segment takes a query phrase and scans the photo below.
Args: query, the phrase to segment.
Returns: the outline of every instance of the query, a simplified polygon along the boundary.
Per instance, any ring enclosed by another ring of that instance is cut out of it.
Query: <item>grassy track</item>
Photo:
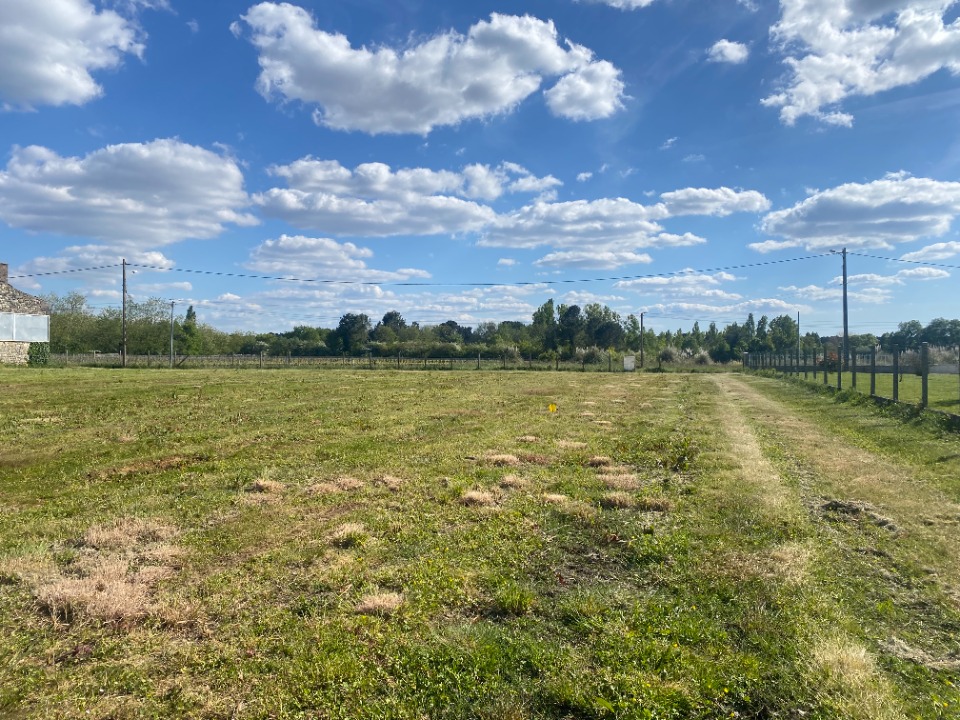
[[[960,523],[960,443],[775,381],[717,375],[597,375],[572,373],[0,370],[0,716],[15,718],[718,718],[960,718],[960,588],[955,539]],[[882,468],[918,501],[874,481]],[[825,462],[823,438],[836,442]]]

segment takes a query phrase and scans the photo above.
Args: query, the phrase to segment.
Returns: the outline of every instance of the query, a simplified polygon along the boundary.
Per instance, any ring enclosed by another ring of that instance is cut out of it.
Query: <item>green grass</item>
[[[945,597],[918,583],[909,598],[889,590],[882,568],[802,507],[800,480],[790,486],[796,504],[783,511],[764,508],[743,476],[724,426],[730,417],[709,375],[338,371],[157,371],[0,369],[0,716],[15,718],[691,718],[862,717],[852,684],[834,680],[837,638],[864,643],[879,660],[867,694],[894,698],[904,717],[955,717],[958,675],[884,659],[867,630],[934,619],[940,634],[958,619]],[[866,409],[838,406],[829,399],[772,382],[766,390],[803,415],[841,407],[849,442],[887,454],[902,424]],[[931,429],[911,426],[895,458],[929,484],[955,491],[956,460],[933,463],[957,449]],[[771,465],[789,479],[799,460],[759,424],[754,430]],[[775,569],[806,547],[815,560],[802,585]],[[113,616],[97,610],[103,593],[118,595]],[[69,612],[52,612],[51,597]]]

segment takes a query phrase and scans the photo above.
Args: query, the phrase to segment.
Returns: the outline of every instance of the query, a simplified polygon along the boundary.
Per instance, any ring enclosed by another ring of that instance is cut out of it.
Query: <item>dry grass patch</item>
[[[523,443],[538,443],[540,440],[540,438],[534,435],[524,435],[517,438],[517,441]]]
[[[262,478],[256,480],[247,487],[245,491],[252,493],[258,493],[266,495],[280,495],[285,491],[286,487],[282,482]]]
[[[325,495],[340,492],[340,488],[333,483],[327,482],[313,482],[306,487],[307,494],[316,496],[319,495]]]
[[[579,441],[574,441],[561,439],[556,442],[557,446],[562,449],[573,450],[580,450],[585,449],[589,446],[587,443]]]
[[[643,484],[635,473],[624,472],[611,472],[607,473],[599,473],[597,477],[599,481],[603,483],[605,487],[611,490],[632,491],[639,490]]]
[[[604,456],[593,456],[587,460],[587,466],[595,468],[609,468],[613,466],[613,461],[610,457]]]
[[[660,497],[642,497],[636,501],[636,506],[639,511],[646,512],[653,512],[664,513],[669,512],[673,509],[673,504],[668,498]]]
[[[360,614],[384,616],[385,617],[395,614],[400,608],[404,602],[404,598],[402,594],[394,592],[380,592],[364,595],[356,606],[355,611]]]
[[[570,498],[564,494],[552,493],[546,493],[542,495],[542,499],[549,504],[558,505],[562,505],[568,502]]]
[[[496,502],[496,497],[488,491],[482,490],[468,490],[461,497],[461,501],[464,505],[474,507],[493,506]]]
[[[800,585],[807,580],[812,553],[807,546],[796,543],[790,543],[767,550],[751,553],[731,553],[718,560],[714,565],[715,569],[727,577],[740,581],[759,579],[783,582],[790,585]]]
[[[86,618],[123,625],[133,624],[149,617],[167,618],[172,612],[154,601],[156,584],[176,573],[180,549],[168,542],[177,534],[174,528],[141,518],[124,518],[113,523],[90,527],[78,543],[78,550],[63,564],[55,563],[51,557],[21,558],[4,563],[3,574],[15,577],[29,587],[40,610],[57,622],[71,623]]]
[[[905,715],[894,700],[890,684],[877,668],[874,658],[865,648],[843,637],[821,638],[812,648],[809,659],[812,680],[819,685],[822,696],[830,701],[840,717],[862,720],[901,720]]]
[[[392,492],[397,492],[400,490],[404,483],[403,479],[389,474],[382,474],[376,478],[377,484],[382,485]]]
[[[343,549],[354,547],[361,546],[369,540],[369,536],[364,525],[360,523],[346,523],[341,525],[328,535],[328,540],[336,547]]]
[[[520,463],[520,458],[517,456],[512,454],[498,453],[488,453],[484,455],[485,461],[496,467],[518,466]]]
[[[598,420],[593,422],[595,424],[602,427],[609,427],[613,425],[614,424],[610,421],[604,420]]]
[[[588,411],[584,411],[579,414],[580,417],[591,418],[596,417],[596,414],[592,412]]]
[[[529,482],[524,478],[514,474],[508,474],[501,479],[499,484],[501,488],[516,489],[524,488],[528,486]]]
[[[608,509],[626,509],[635,507],[637,503],[636,499],[631,493],[618,491],[604,493],[600,500],[601,507]]]
[[[350,476],[339,476],[333,481],[335,486],[342,491],[355,491],[363,488],[365,483],[360,479]]]
[[[552,459],[544,454],[534,453],[520,453],[519,459],[522,463],[545,466],[552,464]]]

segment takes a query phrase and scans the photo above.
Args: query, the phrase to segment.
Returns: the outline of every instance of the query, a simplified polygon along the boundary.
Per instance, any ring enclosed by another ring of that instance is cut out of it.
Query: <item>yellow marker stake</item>
[[[549,412],[554,413],[558,412],[557,411],[557,407],[555,404],[551,403],[548,407]]]

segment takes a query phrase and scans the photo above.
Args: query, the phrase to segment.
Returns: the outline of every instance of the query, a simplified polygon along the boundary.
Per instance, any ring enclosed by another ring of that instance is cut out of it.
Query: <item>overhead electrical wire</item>
[[[460,282],[374,281],[292,277],[248,274],[223,271],[190,269],[186,268],[169,268],[131,263],[127,263],[128,267],[165,272],[175,272],[213,276],[291,282],[313,283],[329,285],[348,285],[402,287],[516,287],[638,280],[683,275],[703,274],[789,263],[832,256],[834,253],[822,253],[815,255],[702,269],[687,269],[657,273],[596,278],[571,278],[513,282]]]

